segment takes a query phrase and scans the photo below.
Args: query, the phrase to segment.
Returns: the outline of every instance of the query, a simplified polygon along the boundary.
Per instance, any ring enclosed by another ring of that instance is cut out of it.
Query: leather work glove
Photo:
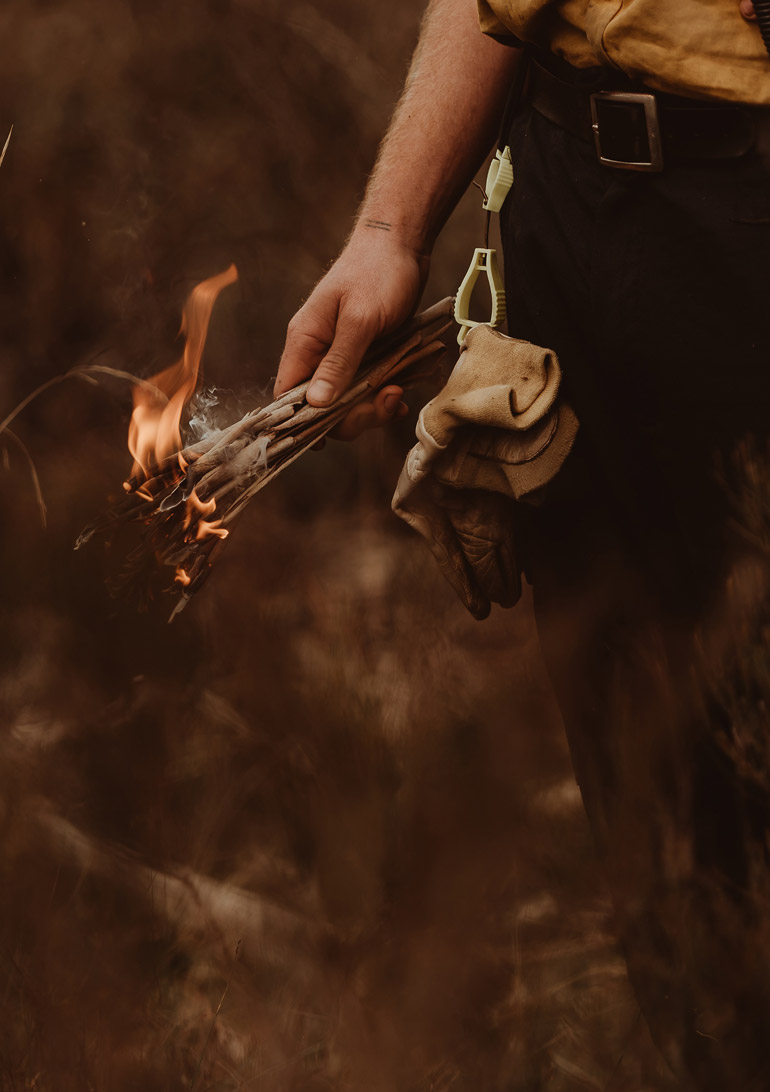
[[[406,457],[393,500],[393,510],[425,537],[442,571],[475,618],[486,618],[493,602],[507,607],[515,604],[521,595],[521,572],[516,545],[517,503],[539,503],[544,487],[554,477],[572,447],[579,425],[571,408],[557,398],[562,373],[554,352],[502,334],[485,325],[469,331],[458,361],[444,389],[422,409],[416,431],[418,442]]]

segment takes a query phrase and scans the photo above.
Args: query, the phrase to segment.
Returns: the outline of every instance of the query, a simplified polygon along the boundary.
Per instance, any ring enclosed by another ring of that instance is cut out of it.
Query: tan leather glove
[[[444,389],[422,409],[416,431],[418,442],[406,458],[393,499],[393,510],[425,537],[441,569],[474,617],[486,618],[492,602],[512,607],[521,594],[521,579],[515,544],[516,502],[539,502],[543,489],[560,468],[575,439],[579,423],[570,407],[556,399],[562,374],[555,354],[551,351],[502,334],[485,325],[469,331],[459,359]]]

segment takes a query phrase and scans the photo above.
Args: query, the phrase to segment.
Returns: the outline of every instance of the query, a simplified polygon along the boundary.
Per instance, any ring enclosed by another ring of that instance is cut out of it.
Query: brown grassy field
[[[558,718],[539,658],[528,602],[476,624],[444,585],[423,545],[390,515],[389,500],[414,423],[311,455],[260,498],[242,520],[205,592],[170,628],[165,603],[143,613],[105,591],[104,575],[116,563],[98,547],[74,554],[73,541],[128,471],[125,437],[130,401],[125,385],[110,379],[97,389],[72,380],[43,393],[13,426],[35,460],[49,513],[42,529],[25,460],[9,438],[2,473],[3,670],[0,685],[0,1088],[42,1092],[192,1089],[363,1092],[666,1092],[676,1086],[649,1042],[612,936],[609,904],[591,847]],[[418,5],[252,0],[7,1],[0,12],[0,136],[16,126],[0,179],[0,404],[8,410],[34,387],[89,359],[145,375],[172,359],[181,303],[193,283],[235,261],[242,276],[215,311],[205,375],[235,405],[259,399],[276,369],[286,322],[340,246],[407,64],[420,16]],[[438,252],[427,301],[452,292],[478,225],[474,196],[458,212]]]

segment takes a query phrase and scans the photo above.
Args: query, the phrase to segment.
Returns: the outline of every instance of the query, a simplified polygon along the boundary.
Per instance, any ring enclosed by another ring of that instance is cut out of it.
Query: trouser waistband
[[[644,171],[659,171],[666,165],[739,159],[755,148],[770,147],[770,109],[728,103],[700,101],[656,91],[611,70],[598,69],[578,70],[561,64],[559,75],[536,58],[531,63],[528,94],[533,107],[551,121],[580,139],[595,144],[599,161],[607,167]]]

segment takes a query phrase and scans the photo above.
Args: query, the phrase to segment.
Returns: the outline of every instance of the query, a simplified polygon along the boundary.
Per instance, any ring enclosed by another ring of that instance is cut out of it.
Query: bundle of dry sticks
[[[448,297],[416,316],[401,329],[373,344],[363,361],[350,388],[330,407],[316,408],[306,402],[307,382],[289,391],[265,407],[251,411],[235,423],[182,450],[130,478],[125,484],[126,498],[87,527],[79,537],[76,549],[97,534],[108,534],[130,521],[144,525],[131,565],[143,559],[174,569],[174,581],[182,594],[174,612],[178,612],[205,581],[234,520],[261,489],[335,427],[354,406],[393,381],[407,389],[434,373],[446,348],[440,337],[450,326],[453,301]]]

